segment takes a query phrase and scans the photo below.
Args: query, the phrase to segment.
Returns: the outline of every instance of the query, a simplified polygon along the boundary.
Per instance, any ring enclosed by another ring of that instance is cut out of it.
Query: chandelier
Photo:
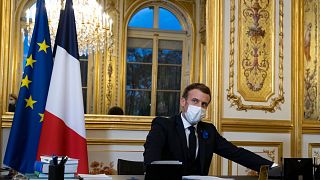
[[[106,11],[96,0],[73,0],[73,5],[75,16],[76,25],[78,41],[79,55],[87,55],[93,52],[100,51],[102,52],[108,48],[113,47],[113,41],[112,26],[113,22],[111,18]],[[46,0],[46,7],[47,11],[51,42],[53,47],[59,21],[60,10],[63,10],[65,6],[65,0]],[[35,16],[36,8],[35,3],[31,8],[26,10],[26,24],[28,35],[28,39],[31,39],[32,34],[35,20]]]

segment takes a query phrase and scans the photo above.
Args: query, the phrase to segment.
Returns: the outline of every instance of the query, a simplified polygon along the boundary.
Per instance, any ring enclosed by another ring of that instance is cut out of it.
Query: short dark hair
[[[17,101],[18,98],[17,97],[15,94],[10,94],[9,96],[13,98]]]
[[[183,98],[187,99],[188,95],[188,92],[194,89],[197,89],[204,93],[209,95],[210,99],[209,103],[211,100],[211,93],[210,88],[205,85],[206,84],[200,83],[193,83],[189,85],[184,89],[182,96]]]
[[[110,108],[108,112],[108,115],[123,115],[124,113],[121,107],[115,106],[114,106]]]

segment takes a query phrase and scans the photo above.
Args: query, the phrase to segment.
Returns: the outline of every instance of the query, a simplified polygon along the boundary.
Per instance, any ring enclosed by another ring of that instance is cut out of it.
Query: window
[[[125,112],[129,115],[138,115],[147,116],[151,115],[162,116],[169,116],[179,112],[182,71],[183,67],[183,58],[186,53],[185,46],[186,32],[175,14],[164,7],[160,7],[155,5],[143,8],[136,12],[131,18],[128,24],[128,31],[126,55],[126,72],[125,103]]]

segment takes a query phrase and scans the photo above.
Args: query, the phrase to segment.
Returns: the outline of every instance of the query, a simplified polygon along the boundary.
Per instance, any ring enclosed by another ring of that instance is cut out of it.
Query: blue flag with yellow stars
[[[34,163],[36,159],[39,139],[40,135],[47,97],[53,65],[53,61],[47,14],[44,0],[37,0],[36,9],[36,14],[35,23],[27,59],[23,74],[16,108],[4,159],[4,164],[21,173],[34,173]]]

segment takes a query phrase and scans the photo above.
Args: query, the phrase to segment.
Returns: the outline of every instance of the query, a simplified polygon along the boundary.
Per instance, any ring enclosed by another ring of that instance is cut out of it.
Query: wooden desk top
[[[108,175],[112,177],[112,180],[144,180],[144,175]],[[220,178],[231,178],[235,180],[258,180],[258,177],[254,176],[225,176]]]

